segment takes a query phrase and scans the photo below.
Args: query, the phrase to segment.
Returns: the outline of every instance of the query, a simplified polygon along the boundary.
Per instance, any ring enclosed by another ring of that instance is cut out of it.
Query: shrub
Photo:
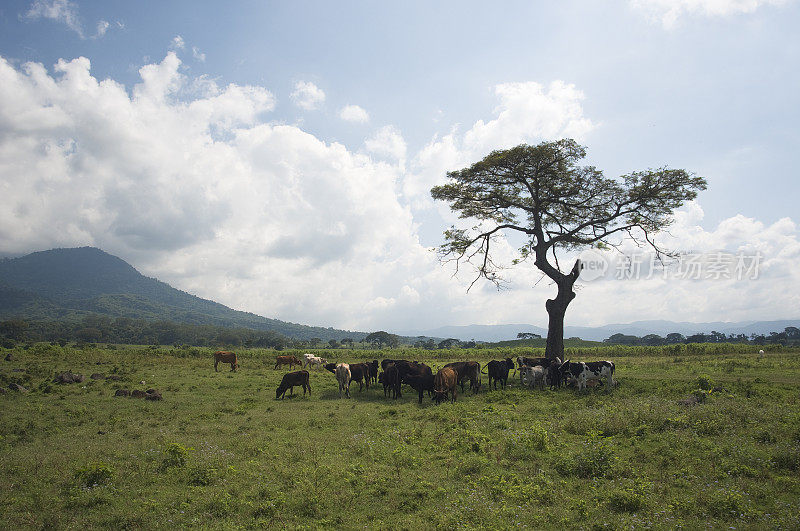
[[[113,470],[105,464],[99,463],[95,463],[76,469],[74,476],[80,486],[87,488],[92,488],[109,484],[113,475]]]
[[[699,388],[704,391],[709,391],[714,388],[714,384],[710,377],[706,375],[701,375],[695,380]]]
[[[550,444],[550,436],[546,429],[539,425],[533,425],[524,429],[513,432],[506,438],[503,449],[504,456],[510,459],[523,459],[528,458],[535,453],[548,451]]]
[[[170,443],[164,452],[164,456],[161,463],[160,468],[164,470],[174,467],[185,467],[190,456],[190,452],[194,450],[193,448],[188,448],[183,446],[178,443]]]
[[[640,511],[646,507],[647,501],[647,492],[651,486],[649,482],[640,481],[636,481],[633,485],[613,491],[609,496],[607,504],[610,509],[616,512],[635,512]]]

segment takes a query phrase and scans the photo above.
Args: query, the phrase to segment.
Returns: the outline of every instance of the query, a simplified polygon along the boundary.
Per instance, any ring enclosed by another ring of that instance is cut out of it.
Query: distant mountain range
[[[27,319],[77,321],[90,314],[151,320],[166,320],[182,323],[251,328],[257,330],[271,330],[292,338],[303,339],[319,338],[323,340],[351,338],[359,342],[367,333],[303,325],[267,318],[251,313],[234,310],[224,305],[183,292],[155,279],[143,276],[130,264],[97,248],[84,247],[36,252],[22,257],[0,259],[0,319],[23,318]],[[618,333],[640,337],[652,333],[663,336],[674,331],[686,335],[715,331],[727,334],[781,332],[788,326],[800,327],[800,319],[793,320],[695,323],[662,321],[640,321],[628,324],[615,324],[598,327],[565,327],[565,338],[578,337],[585,340],[600,341]],[[520,331],[546,336],[546,328],[527,324],[503,325],[447,326],[429,330],[387,330],[405,337],[450,338],[491,342],[515,339]]]
[[[263,317],[251,313],[234,310],[223,305],[176,289],[163,282],[142,275],[128,263],[97,248],[83,247],[36,252],[22,257],[0,259],[0,319],[21,318],[40,320],[59,320],[76,321],[90,314],[150,320],[167,320],[181,323],[250,328],[257,330],[271,330],[293,338],[302,339],[319,338],[323,340],[350,338],[357,341],[365,337],[365,333],[302,325]]]
[[[565,326],[564,338],[575,337],[591,341],[601,341],[617,333],[641,337],[650,334],[656,334],[662,336],[675,332],[688,336],[699,333],[708,333],[715,331],[726,334],[768,334],[772,332],[781,332],[788,326],[800,327],[800,319],[792,320],[727,322],[693,323],[685,322],[674,322],[661,320],[639,321],[627,324],[613,324],[596,327]],[[486,325],[448,326],[421,331],[406,330],[393,332],[400,335],[413,337],[422,336],[453,338],[465,341],[471,340],[493,342],[516,339],[519,332],[531,332],[546,337],[547,329],[539,326],[523,324],[515,325]]]

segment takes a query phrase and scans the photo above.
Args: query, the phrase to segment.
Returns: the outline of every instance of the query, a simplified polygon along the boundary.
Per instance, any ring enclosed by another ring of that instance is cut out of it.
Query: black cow
[[[380,379],[384,389],[384,396],[386,397],[388,392],[391,391],[392,397],[394,399],[401,397],[401,378],[397,366],[391,363],[381,375]]]
[[[491,388],[494,380],[494,390],[496,387],[499,380],[502,389],[506,388],[509,371],[514,368],[514,363],[512,359],[508,358],[502,361],[492,360],[486,366],[488,372],[483,374],[488,374],[489,387]]]
[[[407,375],[403,381],[417,391],[419,396],[419,402],[421,405],[423,398],[423,393],[428,390],[429,394],[434,392],[434,376],[432,374]]]
[[[369,389],[369,364],[365,363],[356,363],[354,364],[349,364],[351,375],[350,381],[357,381],[359,384],[359,391],[361,392],[363,388],[362,381],[366,386],[367,389]]]
[[[369,364],[369,375],[371,383],[377,384],[379,364],[378,360],[374,360]]]
[[[444,367],[449,368],[453,368],[456,372],[458,376],[458,382],[464,392],[464,380],[469,379],[470,381],[470,387],[476,394],[480,388],[481,382],[480,376],[481,372],[479,363],[474,361],[465,361],[463,362],[454,362],[446,364]]]
[[[280,398],[284,398],[286,390],[290,390],[290,396],[293,395],[293,387],[296,386],[302,385],[304,396],[305,396],[307,388],[309,395],[311,390],[309,379],[309,372],[305,370],[295,371],[284,375],[276,391],[276,399]]]

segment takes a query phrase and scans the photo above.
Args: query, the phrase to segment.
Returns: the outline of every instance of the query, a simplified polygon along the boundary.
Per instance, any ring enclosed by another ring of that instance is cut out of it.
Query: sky
[[[430,187],[446,182],[446,172],[470,166],[493,150],[572,137],[587,148],[587,161],[611,177],[662,166],[685,169],[708,180],[708,189],[675,213],[674,223],[658,242],[683,254],[666,268],[655,265],[649,252],[622,241],[622,252],[584,255],[595,268],[583,274],[565,324],[589,326],[653,319],[693,322],[800,319],[800,244],[797,212],[800,141],[800,0],[646,0],[535,2],[516,1],[290,2],[160,2],[9,0],[0,9],[0,256],[14,256],[56,247],[96,246],[129,262],[142,273],[230,307],[288,321],[355,330],[421,331],[447,325],[526,323],[546,327],[545,300],[555,295],[555,287],[528,262],[504,271],[505,289],[474,280],[474,271],[440,262],[434,250],[448,226],[471,226],[430,197]],[[514,236],[498,241],[498,260],[509,265],[515,256]]]

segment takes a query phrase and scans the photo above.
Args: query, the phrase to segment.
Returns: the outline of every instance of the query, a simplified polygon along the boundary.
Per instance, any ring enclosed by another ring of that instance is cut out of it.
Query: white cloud
[[[411,173],[404,179],[404,192],[407,197],[416,199],[415,206],[419,208],[431,205],[428,194],[431,187],[445,181],[447,171],[459,169],[479,160],[495,149],[506,149],[522,143],[531,143],[568,137],[580,140],[596,126],[583,113],[581,102],[585,95],[574,86],[561,81],[553,81],[547,88],[536,82],[498,84],[493,88],[499,102],[494,111],[494,118],[486,122],[479,120],[462,135],[455,128],[442,137],[437,136],[417,154],[413,161]]]
[[[508,271],[509,289],[500,293],[484,282],[465,292],[473,276],[465,271],[455,279],[419,241],[414,211],[396,191],[403,179],[402,165],[376,161],[378,155],[401,161],[410,156],[400,131],[389,126],[378,130],[363,153],[352,152],[339,143],[327,143],[295,126],[269,124],[267,120],[276,100],[265,87],[227,84],[181,74],[181,60],[171,51],[160,62],[140,68],[141,81],[130,89],[110,79],[95,79],[88,59],[60,60],[51,71],[36,62],[18,66],[0,57],[0,190],[6,207],[0,210],[0,250],[19,253],[56,247],[96,245],[129,261],[144,272],[190,292],[242,309],[291,321],[364,330],[423,328],[452,323],[525,322],[545,324],[544,301],[556,292],[529,263]],[[594,282],[583,287],[567,313],[568,324],[593,324],[644,318],[707,320],[723,317],[733,319],[785,317],[787,310],[800,307],[797,289],[800,252],[797,224],[788,218],[769,225],[737,215],[708,230],[701,228],[703,210],[694,203],[678,213],[669,243],[679,248],[759,250],[764,256],[763,278],[745,283]],[[570,131],[578,136],[593,126],[580,110],[578,90],[567,85],[522,84],[497,88],[499,104],[491,121],[480,121],[461,135],[456,129],[432,141],[413,157],[417,184],[425,194],[443,172],[477,160],[488,149]],[[504,261],[513,257],[513,245],[498,241]]]
[[[311,82],[300,81],[295,84],[294,91],[289,95],[298,107],[307,110],[315,110],[325,101],[326,97],[324,91]]]
[[[664,28],[669,29],[675,26],[677,21],[684,16],[702,16],[709,17],[728,16],[736,14],[745,14],[754,12],[762,6],[772,5],[781,6],[791,0],[630,0],[630,4],[644,13],[653,20],[660,21]]]
[[[340,110],[339,115],[340,118],[345,121],[359,123],[365,123],[369,122],[369,115],[366,110],[357,105],[347,105]]]
[[[372,137],[368,138],[365,142],[365,146],[368,151],[377,155],[391,158],[403,164],[406,156],[407,146],[400,132],[396,127],[389,125],[378,129]]]
[[[97,26],[95,38],[99,38],[104,36],[107,32],[110,26],[109,21],[101,20],[97,22]]]
[[[77,13],[78,9],[77,5],[67,0],[35,0],[25,14],[23,18],[33,21],[43,18],[62,23],[83,38],[83,30]]]
[[[182,36],[178,35],[173,38],[171,45],[172,49],[184,49],[185,47],[185,42]]]
[[[198,47],[192,47],[192,54],[194,59],[200,62],[205,62],[206,58],[206,55],[200,51]]]

